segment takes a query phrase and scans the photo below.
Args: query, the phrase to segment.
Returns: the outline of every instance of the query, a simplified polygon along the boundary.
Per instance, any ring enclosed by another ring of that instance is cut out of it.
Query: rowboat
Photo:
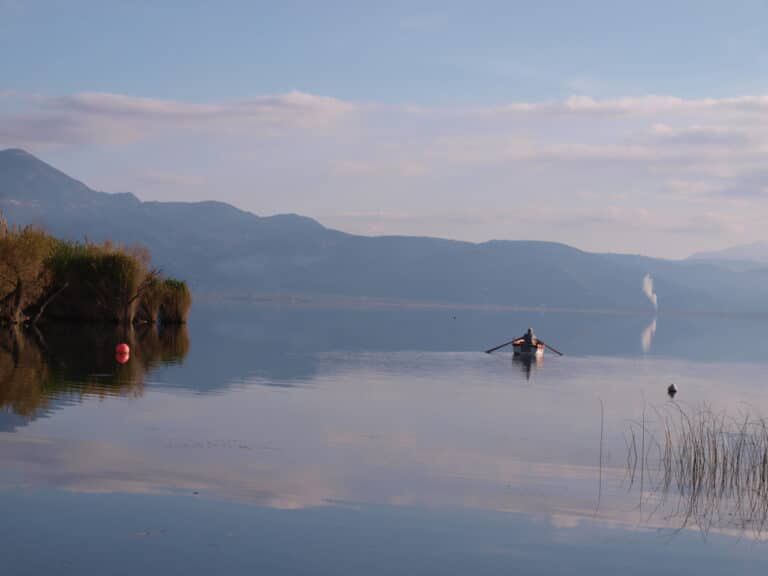
[[[542,358],[546,347],[559,356],[563,356],[561,352],[539,339],[534,335],[533,331],[530,327],[526,334],[485,351],[489,354],[506,346],[512,345],[514,356],[520,358]]]
[[[512,342],[513,352],[513,356],[526,357],[543,357],[545,349],[545,345],[541,342],[531,343],[527,343],[524,338],[520,338]]]

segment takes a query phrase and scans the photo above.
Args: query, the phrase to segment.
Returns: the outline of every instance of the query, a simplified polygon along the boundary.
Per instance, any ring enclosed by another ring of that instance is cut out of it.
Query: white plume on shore
[[[643,292],[651,302],[656,310],[658,310],[658,297],[654,290],[654,285],[653,280],[650,274],[646,274],[643,279],[643,283],[642,288]]]

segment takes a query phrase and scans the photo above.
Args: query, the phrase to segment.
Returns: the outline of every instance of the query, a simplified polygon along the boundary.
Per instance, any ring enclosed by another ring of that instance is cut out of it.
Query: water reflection
[[[641,335],[641,344],[643,352],[646,353],[650,352],[654,336],[655,336],[657,327],[657,318],[654,318],[650,324],[644,329]]]
[[[531,325],[542,333],[552,334],[553,344],[568,356],[636,357],[643,353],[637,338],[653,320],[646,315],[593,314],[574,312],[523,312],[439,309],[341,309],[199,303],[193,310],[191,320],[196,350],[178,367],[157,369],[154,379],[165,386],[205,393],[221,393],[234,387],[254,384],[279,388],[302,387],[317,378],[320,358],[330,352],[414,351],[427,352],[476,352],[486,349],[489,342],[503,341],[523,327]],[[655,333],[653,345],[646,354],[648,358],[661,356],[712,361],[711,334],[716,333],[738,338],[741,346],[718,349],[719,360],[761,360],[768,355],[768,340],[764,337],[763,324],[759,319],[728,319],[708,317],[665,316],[663,331]],[[516,363],[515,375],[533,375],[535,368]],[[546,357],[548,371],[560,363],[557,359]],[[507,372],[511,368],[505,357]]]
[[[519,513],[547,533],[538,550],[544,557],[562,534],[587,537],[585,526],[601,526],[607,541],[621,536],[636,542],[638,528],[669,527],[666,516],[646,517],[654,504],[645,488],[645,515],[638,521],[636,493],[628,493],[624,475],[624,433],[643,397],[665,399],[667,376],[680,384],[682,398],[700,398],[733,412],[732,398],[764,406],[763,366],[689,363],[650,358],[545,358],[547,369],[536,372],[536,386],[524,385],[526,370],[538,367],[476,352],[345,352],[304,354],[316,375],[302,387],[234,385],[216,394],[193,394],[163,385],[205,358],[230,357],[225,341],[210,349],[200,347],[195,334],[195,348],[183,365],[159,369],[137,400],[97,402],[92,397],[13,434],[0,434],[0,504],[23,492],[32,501],[41,489],[58,488],[40,515],[75,494],[94,509],[110,505],[133,518],[140,498],[187,497],[165,515],[170,526],[199,525],[183,521],[183,511],[209,505],[214,524],[226,500],[269,508],[273,518],[302,517],[354,505],[362,534],[378,525],[370,506],[393,508],[392,526],[409,523],[404,517],[414,512],[433,519],[444,511],[478,514],[484,519],[499,513]],[[239,370],[259,365],[260,354],[240,358]],[[516,533],[498,529],[515,542],[529,533],[528,523]],[[253,518],[253,506],[237,506],[244,518]],[[332,524],[320,522],[317,532],[334,533]],[[273,363],[292,364],[292,355],[273,358]],[[439,534],[440,520],[430,520],[430,533]],[[275,522],[266,520],[255,527],[268,532]],[[49,374],[60,370],[60,364],[45,362]],[[735,382],[726,393],[720,384],[726,380]],[[112,343],[103,352],[111,363]],[[49,349],[57,336],[46,334]],[[162,339],[161,335],[148,335],[150,343]],[[120,557],[117,544],[108,550]],[[472,531],[453,523],[457,531]]]
[[[543,366],[543,358],[540,356],[513,356],[513,364],[517,366],[522,371],[526,378],[526,380],[530,380],[532,371]]]
[[[585,526],[601,526],[607,542],[621,532],[636,547],[638,528],[681,527],[670,491],[664,513],[647,517],[663,498],[650,476],[644,476],[640,518],[636,491],[627,491],[624,432],[646,400],[664,402],[669,381],[680,385],[679,401],[705,401],[732,414],[745,404],[768,410],[764,386],[765,364],[661,359],[657,351],[694,359],[714,330],[759,334],[750,322],[697,324],[698,320],[666,317],[654,353],[641,358],[638,337],[648,327],[649,317],[555,315],[530,319],[520,315],[434,311],[348,311],[215,307],[193,318],[194,351],[190,353],[187,333],[138,330],[129,337],[134,354],[125,368],[116,364],[112,352],[123,334],[51,326],[41,335],[3,333],[0,342],[0,402],[9,412],[0,412],[0,428],[18,427],[22,413],[39,420],[11,434],[0,434],[0,502],[8,504],[22,491],[46,515],[66,498],[78,498],[74,518],[82,501],[91,512],[109,505],[135,519],[136,503],[144,499],[182,498],[164,517],[171,526],[208,527],[207,522],[184,522],[184,511],[208,505],[215,521],[229,499],[243,518],[255,518],[253,504],[262,506],[270,518],[252,527],[269,533],[278,518],[302,518],[354,507],[361,535],[380,524],[371,507],[391,507],[393,532],[398,534],[407,514],[473,513],[485,521],[493,515],[519,513],[526,523],[515,535],[503,526],[491,532],[519,542],[536,526],[545,534],[536,555],[545,557],[558,536],[585,537]],[[520,325],[540,326],[568,356],[529,362],[483,354],[484,344]],[[762,331],[746,350],[753,359],[768,343]],[[100,523],[74,522],[90,538]],[[316,533],[336,534],[327,520],[316,525]],[[98,399],[109,394],[137,396],[130,401]],[[60,401],[73,405],[41,420]],[[438,535],[442,520],[430,520],[429,533]],[[53,487],[59,489],[44,502],[38,492]],[[455,524],[463,538],[476,533]],[[251,532],[241,551],[249,558]],[[643,453],[652,454],[650,433]],[[524,384],[535,373],[536,386]]]
[[[487,349],[490,343],[507,341],[510,336],[532,326],[557,348],[569,356],[641,356],[644,352],[643,341],[647,342],[649,355],[711,361],[761,361],[768,356],[768,341],[765,337],[765,318],[666,313],[662,320],[646,314],[595,313],[572,311],[523,311],[464,309],[379,309],[313,308],[201,303],[192,311],[196,342],[203,341],[195,355],[216,349],[221,353],[233,352],[227,359],[234,367],[258,360],[259,370],[268,376],[289,377],[281,357],[290,354],[301,356],[295,361],[302,362],[307,353],[331,351],[481,351]],[[714,358],[711,343],[712,333],[739,340],[739,346],[721,347]],[[315,371],[311,365],[293,362],[295,377],[311,377]],[[663,321],[663,331],[656,330],[659,320]]]
[[[44,395],[43,391],[51,377],[50,367],[44,359],[41,348],[18,327],[13,327],[6,330],[0,331],[0,406],[22,416],[31,416],[38,412],[44,402]]]
[[[0,407],[28,420],[41,416],[62,400],[90,396],[141,396],[146,376],[159,366],[178,364],[187,356],[190,344],[186,326],[162,327],[142,326],[127,330],[98,325],[88,326],[54,325],[39,329],[24,329],[13,327],[0,331]],[[116,362],[114,350],[117,342],[127,342],[132,350],[130,360],[124,363]],[[9,418],[9,422],[19,423],[18,419]]]

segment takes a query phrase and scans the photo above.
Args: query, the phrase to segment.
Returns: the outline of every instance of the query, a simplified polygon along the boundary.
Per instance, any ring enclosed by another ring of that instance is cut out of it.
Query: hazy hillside
[[[387,298],[482,304],[584,308],[653,310],[640,288],[644,274],[653,273],[662,308],[685,310],[768,310],[761,297],[768,285],[768,269],[736,272],[708,262],[658,260],[633,256],[587,253],[562,244],[518,241],[496,241],[478,244],[431,238],[405,237],[361,237],[329,229],[310,219],[295,215],[260,217],[219,202],[185,203],[140,202],[133,194],[108,194],[95,191],[20,149],[0,151],[0,207],[11,222],[39,224],[56,235],[71,238],[111,239],[126,243],[141,242],[152,250],[156,263],[168,273],[189,279],[194,289],[232,295],[289,293],[295,294]]]
[[[692,260],[706,260],[720,262],[753,262],[768,264],[768,243],[764,242],[756,242],[754,243],[735,246],[719,251],[696,253],[689,258]]]

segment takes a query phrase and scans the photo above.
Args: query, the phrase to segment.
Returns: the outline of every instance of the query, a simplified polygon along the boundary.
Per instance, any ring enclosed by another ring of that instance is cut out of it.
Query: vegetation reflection
[[[55,323],[40,329],[26,330],[18,326],[7,327],[0,332],[0,408],[32,419],[51,407],[51,403],[57,399],[88,396],[140,396],[143,392],[145,379],[152,370],[164,365],[181,363],[188,353],[190,342],[186,325],[141,325],[125,328],[97,325],[75,326]],[[130,359],[122,364],[115,358],[115,345],[120,342],[127,342],[131,350]]]

